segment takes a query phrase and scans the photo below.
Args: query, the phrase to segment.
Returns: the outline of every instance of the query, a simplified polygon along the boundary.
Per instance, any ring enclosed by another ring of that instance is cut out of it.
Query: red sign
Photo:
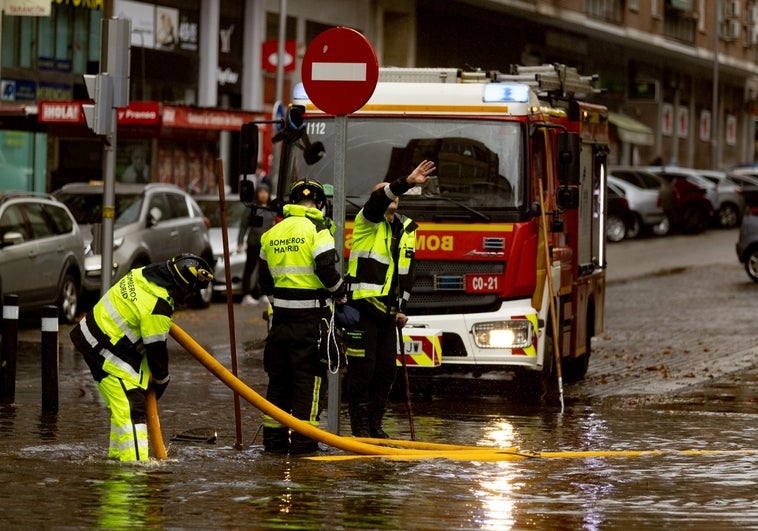
[[[40,101],[38,105],[38,121],[48,123],[84,123],[85,120],[81,110],[82,103],[89,103],[86,101]]]
[[[173,127],[194,129],[238,131],[244,123],[262,119],[260,114],[235,111],[228,111],[208,109],[198,109],[185,107],[163,105],[162,125],[166,127]]]
[[[160,104],[157,102],[132,102],[126,107],[117,109],[117,123],[123,125],[159,125],[160,121]]]
[[[465,276],[467,293],[499,293],[502,287],[501,280],[501,276],[497,274],[467,274]]]
[[[276,73],[278,60],[278,40],[270,40],[262,43],[262,65],[265,70],[272,73]],[[295,70],[296,64],[296,57],[297,43],[293,40],[286,40],[284,48],[284,72],[291,72]]]
[[[322,32],[309,44],[303,59],[301,75],[306,93],[315,106],[327,113],[337,115],[349,114],[361,108],[369,99],[373,93],[378,79],[378,61],[372,46],[362,34],[355,30],[343,27],[337,27]]]

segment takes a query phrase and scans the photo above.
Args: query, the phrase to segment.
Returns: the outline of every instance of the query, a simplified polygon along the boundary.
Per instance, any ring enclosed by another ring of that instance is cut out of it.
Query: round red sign
[[[371,44],[362,34],[352,28],[336,27],[320,33],[309,45],[302,61],[301,76],[306,93],[315,106],[328,114],[345,115],[354,112],[363,106],[373,94],[378,78],[378,60]]]

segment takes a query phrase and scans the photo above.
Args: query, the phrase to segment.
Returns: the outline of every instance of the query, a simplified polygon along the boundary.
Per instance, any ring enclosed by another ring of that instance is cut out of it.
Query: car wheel
[[[663,236],[667,235],[670,231],[670,221],[668,217],[664,215],[664,218],[657,224],[652,227],[652,231],[655,236]]]
[[[697,205],[692,205],[685,207],[682,218],[682,229],[685,233],[692,234],[697,234],[705,231],[709,223],[709,216],[705,209]]]
[[[631,224],[627,227],[625,237],[629,239],[634,239],[639,237],[642,231],[642,224],[640,218],[637,214],[633,214],[631,221]]]
[[[758,283],[758,248],[753,248],[746,256],[744,263],[745,265],[745,269],[747,274],[754,282]]]
[[[60,322],[69,323],[74,323],[77,314],[79,295],[79,284],[73,276],[67,273],[64,277],[61,286],[58,298],[56,305],[58,309]]]
[[[725,204],[720,207],[718,214],[718,219],[720,227],[725,228],[732,228],[737,226],[740,222],[740,214],[736,206],[732,204]]]
[[[607,217],[606,226],[606,237],[609,242],[619,242],[623,239],[627,231],[626,225],[620,217],[613,215]]]

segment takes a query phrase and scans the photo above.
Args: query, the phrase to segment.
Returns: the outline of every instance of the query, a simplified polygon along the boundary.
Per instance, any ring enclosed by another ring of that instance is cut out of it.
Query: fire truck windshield
[[[435,216],[443,214],[473,217],[479,221],[500,218],[505,214],[515,215],[526,202],[524,178],[524,136],[521,123],[489,120],[410,118],[406,116],[374,117],[351,116],[348,121],[345,186],[348,210],[364,203],[374,184],[407,175],[424,159],[432,160],[437,165],[437,172],[423,188],[414,188],[403,197],[401,208]],[[334,120],[330,118],[309,117],[306,123],[310,142],[322,141],[326,153],[321,161],[311,167],[305,164],[301,150],[296,150],[289,174],[290,182],[306,176],[316,179],[325,184],[334,182],[335,128]]]

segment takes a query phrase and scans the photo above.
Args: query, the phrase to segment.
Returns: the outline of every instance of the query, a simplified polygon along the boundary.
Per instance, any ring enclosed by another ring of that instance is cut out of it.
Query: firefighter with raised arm
[[[294,183],[290,188],[289,203],[283,209],[284,219],[261,236],[260,283],[265,294],[272,297],[273,314],[271,326],[264,351],[264,368],[269,378],[267,398],[271,403],[314,426],[318,425],[322,387],[326,377],[327,363],[319,349],[329,325],[332,301],[343,297],[345,287],[340,274],[336,268],[338,257],[330,223],[321,212],[327,200],[323,187],[318,181],[305,179]],[[308,454],[318,451],[318,443],[294,431],[290,437],[288,428],[267,415],[263,416],[263,441],[265,450],[273,453]]]
[[[144,461],[149,459],[145,403],[145,392],[152,377],[157,399],[161,397],[169,383],[167,339],[176,302],[186,303],[213,279],[211,267],[200,257],[187,253],[172,258],[166,261],[131,270],[106,292],[93,308],[69,333],[75,347],[83,356],[111,415],[110,443],[108,457],[124,461]]]
[[[412,220],[396,212],[400,196],[415,186],[425,184],[435,169],[434,162],[424,160],[408,176],[377,185],[364,206],[358,213],[355,219],[348,265],[348,273],[350,305],[359,310],[360,318],[358,325],[346,331],[346,353],[348,357],[348,388],[351,429],[354,436],[363,437],[388,438],[382,427],[383,416],[396,371],[397,326],[403,327],[408,320],[403,310],[409,298],[413,280],[413,260],[415,253],[415,232],[418,225]]]

